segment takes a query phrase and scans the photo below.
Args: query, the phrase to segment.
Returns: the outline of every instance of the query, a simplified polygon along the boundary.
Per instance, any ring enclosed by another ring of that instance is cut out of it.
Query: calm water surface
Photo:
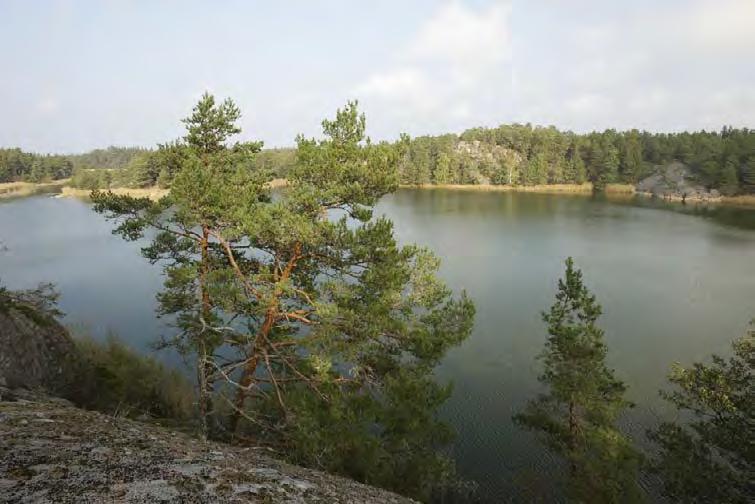
[[[427,245],[443,258],[442,275],[455,290],[466,289],[478,307],[474,333],[465,344],[451,352],[438,371],[439,379],[455,381],[454,394],[442,413],[459,433],[452,452],[464,476],[479,482],[481,495],[492,502],[529,499],[548,486],[557,465],[529,434],[514,427],[510,417],[538,392],[536,355],[541,351],[547,333],[538,313],[551,305],[565,257],[572,256],[604,308],[601,324],[606,331],[610,364],[629,387],[629,396],[638,406],[622,419],[622,427],[642,445],[644,429],[669,413],[657,394],[671,363],[705,359],[711,352],[727,353],[730,341],[742,333],[755,313],[755,211],[740,209],[703,210],[645,202],[616,203],[574,196],[434,190],[402,190],[380,202],[378,211],[393,219],[400,240]],[[111,226],[79,200],[36,197],[0,203],[0,239],[8,250],[0,253],[0,278],[12,288],[30,287],[41,281],[54,281],[62,291],[61,308],[67,313],[66,322],[100,337],[112,330],[141,350],[167,329],[154,315],[154,295],[162,283],[159,271],[139,256],[140,243],[127,243],[110,234]],[[520,488],[530,486],[534,495],[522,495]]]

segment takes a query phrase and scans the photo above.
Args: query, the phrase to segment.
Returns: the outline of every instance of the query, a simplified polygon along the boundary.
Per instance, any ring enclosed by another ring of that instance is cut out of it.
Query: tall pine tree
[[[365,119],[353,102],[324,122],[322,139],[297,138],[296,162],[287,175],[288,187],[273,194],[268,184],[272,176],[250,161],[260,144],[228,144],[227,138],[237,132],[238,110],[229,101],[219,105],[205,96],[187,121],[186,155],[178,158],[181,166],[172,181],[170,195],[157,203],[103,193],[95,194],[96,209],[121,222],[116,231],[133,240],[150,227],[159,231],[144,255],[166,264],[166,284],[159,298],[162,312],[176,315],[180,330],[174,343],[196,356],[203,418],[209,414],[213,398],[218,425],[229,435],[269,445],[296,463],[321,468],[427,500],[440,488],[455,483],[453,464],[437,450],[450,440],[450,430],[436,418],[437,409],[450,395],[450,388],[434,380],[433,371],[448,349],[464,340],[470,332],[475,306],[464,296],[457,297],[436,277],[440,261],[426,249],[398,244],[390,220],[372,215],[377,200],[398,187],[398,150],[387,143],[373,144],[365,134]]]
[[[570,470],[566,486],[569,497],[575,501],[610,503],[639,501],[640,496],[636,481],[640,458],[627,439],[615,426],[616,418],[629,404],[624,398],[625,386],[605,364],[606,347],[603,341],[603,331],[595,324],[602,311],[595,298],[583,284],[581,271],[575,269],[572,259],[567,258],[565,278],[559,280],[556,300],[549,312],[542,315],[548,326],[549,337],[540,358],[544,365],[544,373],[538,378],[548,391],[528,404],[524,411],[514,417],[516,423],[539,434],[547,446],[566,461]]]

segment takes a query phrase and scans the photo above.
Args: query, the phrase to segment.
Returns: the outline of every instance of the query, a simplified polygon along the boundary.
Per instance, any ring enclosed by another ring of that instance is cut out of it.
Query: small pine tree
[[[710,364],[695,363],[691,368],[675,366],[668,380],[676,386],[674,392],[661,394],[680,410],[691,414],[692,422],[666,422],[647,434],[660,449],[652,466],[663,479],[664,494],[676,502],[715,502],[738,503],[750,502],[753,494],[752,463],[755,458],[755,447],[752,436],[755,413],[755,331],[751,331],[733,344],[735,354],[728,360],[714,355]]]
[[[726,161],[723,169],[721,173],[719,186],[721,193],[727,196],[737,194],[739,187],[739,183],[735,161],[730,156]]]
[[[744,190],[749,193],[755,193],[755,157],[749,157],[742,169],[742,182]]]
[[[164,166],[160,171],[157,181],[158,187],[162,189],[170,188],[170,175],[168,169]]]
[[[615,425],[616,418],[630,404],[624,398],[625,386],[605,364],[606,349],[603,339],[603,331],[595,324],[602,311],[596,299],[583,284],[581,271],[574,268],[573,260],[569,257],[566,261],[566,276],[559,283],[555,302],[548,313],[543,313],[543,319],[548,325],[549,337],[544,351],[540,358],[544,364],[544,373],[538,378],[547,388],[547,392],[529,403],[523,412],[514,416],[514,421],[525,428],[539,433],[548,447],[564,458],[569,467],[569,477],[566,483],[568,495],[577,502],[635,502],[641,499],[636,480],[641,457],[632,447],[628,439],[619,432]]]

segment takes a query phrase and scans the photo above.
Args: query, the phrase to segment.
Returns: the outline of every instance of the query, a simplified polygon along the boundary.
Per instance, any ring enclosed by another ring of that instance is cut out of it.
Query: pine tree
[[[755,193],[755,156],[748,158],[743,167],[742,172],[742,182],[743,188],[746,192],[751,193]]]
[[[438,154],[435,170],[433,173],[433,184],[447,184],[451,183],[451,159],[444,151]]]
[[[728,196],[736,194],[739,188],[739,183],[736,165],[736,161],[733,156],[729,156],[726,160],[722,171],[720,175],[719,186],[721,193]]]
[[[187,128],[183,146],[186,154],[169,195],[155,203],[145,198],[136,198],[94,191],[92,195],[95,210],[119,222],[115,232],[130,240],[140,238],[146,229],[157,230],[156,238],[142,252],[151,262],[164,262],[165,290],[158,295],[160,314],[174,316],[179,333],[164,345],[176,347],[181,353],[196,355],[200,427],[202,438],[211,435],[213,409],[212,398],[218,368],[214,354],[225,336],[217,327],[225,325],[230,318],[214,298],[227,284],[224,275],[227,267],[222,263],[222,253],[211,237],[225,230],[236,195],[247,197],[247,205],[262,195],[264,182],[269,179],[266,174],[248,171],[253,155],[262,148],[259,142],[228,144],[228,138],[241,130],[235,125],[241,114],[230,99],[218,104],[211,95],[205,94],[195,107],[191,116],[183,121]],[[156,159],[144,154],[132,161],[134,172],[145,185],[155,180]]]
[[[696,363],[687,369],[676,364],[668,380],[676,387],[674,391],[661,393],[687,418],[691,416],[692,422],[666,422],[647,434],[660,450],[652,466],[663,479],[665,496],[677,502],[702,503],[724,502],[733,504],[750,502],[755,489],[752,478],[752,465],[755,458],[755,446],[752,439],[755,414],[755,330],[735,342],[733,356],[728,360],[714,355],[710,364]]]
[[[595,324],[602,311],[595,298],[583,284],[581,271],[575,269],[572,259],[567,258],[565,279],[559,280],[556,301],[548,313],[543,313],[543,319],[548,325],[549,337],[541,357],[545,369],[539,379],[548,391],[529,403],[523,412],[514,416],[516,423],[539,434],[547,446],[567,462],[569,469],[569,477],[566,483],[568,495],[577,502],[635,502],[640,499],[636,481],[640,458],[627,439],[615,426],[616,417],[630,404],[624,398],[625,386],[605,364],[606,349],[603,339],[603,331]]]
[[[157,180],[157,184],[159,188],[165,189],[170,187],[170,173],[167,167],[163,167],[160,171]]]
[[[211,402],[225,406],[220,425],[229,437],[246,438],[280,447],[293,462],[336,472],[428,500],[437,488],[455,482],[452,463],[436,450],[450,440],[450,430],[436,418],[437,410],[449,396],[450,388],[436,382],[432,372],[448,350],[470,334],[475,307],[465,295],[457,297],[436,277],[440,261],[426,249],[398,244],[390,221],[371,212],[378,199],[398,187],[397,164],[401,154],[393,145],[372,143],[365,135],[365,118],[351,102],[332,119],[323,121],[323,139],[297,138],[296,162],[287,175],[288,187],[273,197],[268,183],[273,174],[259,169],[249,158],[259,150],[260,144],[226,144],[227,135],[237,134],[238,111],[230,101],[217,106],[211,96],[203,98],[186,124],[189,132],[185,138],[188,154],[172,182],[170,195],[158,202],[95,193],[96,208],[121,222],[117,231],[127,238],[136,239],[149,227],[159,231],[145,255],[153,261],[165,261],[167,281],[159,298],[162,313],[175,313],[181,330],[174,343],[197,356],[201,417],[208,418]]]
[[[621,165],[622,177],[622,182],[637,182],[642,176],[644,169],[644,165],[642,155],[642,147],[640,142],[639,133],[636,129],[628,133],[624,144],[624,148]]]

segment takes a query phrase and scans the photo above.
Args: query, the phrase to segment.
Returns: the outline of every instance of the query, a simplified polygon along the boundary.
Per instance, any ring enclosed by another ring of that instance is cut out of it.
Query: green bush
[[[152,357],[139,354],[111,335],[105,342],[100,342],[88,337],[75,338],[81,361],[77,385],[70,398],[80,406],[112,414],[127,416],[148,415],[154,417],[178,420],[189,420],[193,414],[194,392],[186,377],[178,371],[167,367]]]

